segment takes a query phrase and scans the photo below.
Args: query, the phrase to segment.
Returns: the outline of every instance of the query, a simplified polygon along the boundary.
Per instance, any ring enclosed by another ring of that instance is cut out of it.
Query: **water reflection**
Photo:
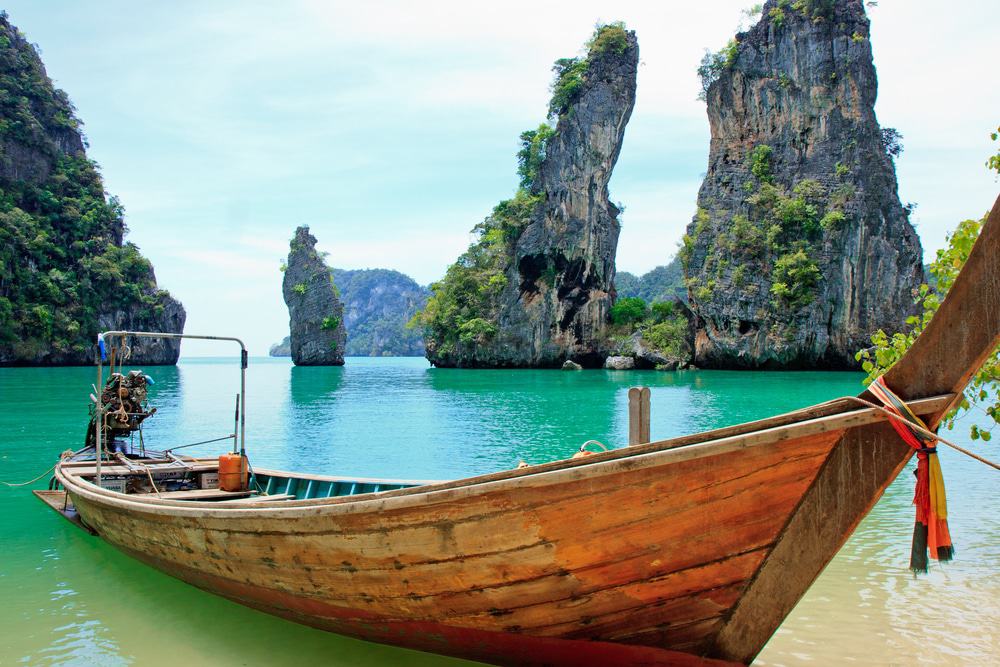
[[[290,393],[292,404],[297,410],[297,416],[301,416],[305,412],[314,407],[321,407],[332,399],[344,380],[345,370],[344,366],[324,366],[302,367],[295,366],[290,369],[291,383],[291,389]]]

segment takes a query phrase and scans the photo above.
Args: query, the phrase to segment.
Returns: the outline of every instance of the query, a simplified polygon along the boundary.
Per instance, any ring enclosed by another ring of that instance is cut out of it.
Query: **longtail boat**
[[[222,469],[222,476],[237,477],[235,488],[218,483],[221,459],[111,452],[109,418],[125,429],[149,413],[92,396],[96,415],[90,461],[68,455],[56,465],[51,490],[35,492],[50,506],[124,552],[190,584],[254,608],[318,628],[373,641],[501,664],[749,664],[916,451],[896,433],[899,419],[867,392],[767,419],[575,458],[447,482],[355,479],[264,470]],[[1000,341],[1000,206],[998,199],[963,269],[931,323],[882,381],[932,430],[958,402],[969,380]],[[236,419],[243,454],[242,412]]]

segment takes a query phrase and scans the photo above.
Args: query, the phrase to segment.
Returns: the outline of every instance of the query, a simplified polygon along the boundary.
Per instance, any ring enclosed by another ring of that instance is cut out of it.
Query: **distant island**
[[[367,269],[349,270],[333,268],[326,271],[332,276],[332,287],[343,308],[343,322],[346,338],[343,350],[344,356],[424,356],[424,346],[420,330],[407,326],[413,316],[426,302],[429,291],[401,272],[387,269]],[[270,348],[269,355],[275,357],[292,356],[291,335]],[[284,273],[288,275],[287,265]]]
[[[679,258],[675,256],[666,264],[657,267],[640,276],[624,271],[617,271],[615,278],[615,288],[617,298],[639,298],[650,304],[657,302],[677,300],[688,302],[688,290],[685,282],[682,264]]]
[[[87,157],[81,123],[67,94],[53,86],[36,50],[0,11],[0,365],[80,365],[94,363],[96,334],[101,331],[116,329],[182,332],[186,317],[184,307],[158,286],[152,266],[135,245],[124,241],[126,229],[122,204],[114,197],[107,197],[97,165]],[[130,340],[132,362],[140,364],[175,364],[179,356],[180,342],[151,339]]]

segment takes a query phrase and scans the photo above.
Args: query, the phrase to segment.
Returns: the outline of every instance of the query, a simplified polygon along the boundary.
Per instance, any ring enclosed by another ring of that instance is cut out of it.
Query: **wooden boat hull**
[[[84,524],[118,548],[189,583],[259,609],[331,631],[392,644],[503,664],[694,664],[714,658],[747,664],[760,649],[912,455],[877,410],[833,405],[696,435],[475,478],[349,497],[226,506],[104,491],[61,464],[55,471]],[[968,262],[935,319],[908,355],[885,376],[932,426],[954,404],[970,376],[1000,341],[1000,206],[996,206]]]
[[[511,471],[476,479],[347,498],[260,504],[255,508],[223,507],[204,502],[160,501],[99,490],[68,470],[57,473],[84,523],[116,547],[187,582],[255,608],[331,631],[376,641],[501,664],[581,664],[581,645],[597,664],[698,664],[711,650],[721,628],[845,430],[856,424],[869,429],[883,418],[869,409],[762,428],[736,427],[700,436],[706,443],[681,446],[688,438],[536,467],[538,471]],[[922,413],[940,408],[948,397],[919,403]]]
[[[599,475],[588,466],[465,489],[299,508],[250,510],[119,506],[95,493],[80,493],[67,478],[70,496],[85,524],[118,548],[189,583],[259,609],[342,634],[487,661],[545,664],[579,662],[579,640],[608,642],[616,653],[656,654],[634,648],[644,646],[700,655],[742,592],[841,433],[834,431],[743,450],[739,455],[720,454],[676,462],[663,451],[662,461],[636,466],[611,461]]]

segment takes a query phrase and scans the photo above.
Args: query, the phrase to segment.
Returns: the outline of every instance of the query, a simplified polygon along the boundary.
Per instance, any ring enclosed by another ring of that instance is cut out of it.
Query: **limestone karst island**
[[[802,0],[537,4],[299,2],[124,6],[12,0],[0,8],[0,498],[5,511],[1,664],[356,665],[618,665],[993,664],[1000,661],[1000,518],[998,430],[1000,401],[1000,97],[992,69],[995,7],[984,0],[957,3]]]

